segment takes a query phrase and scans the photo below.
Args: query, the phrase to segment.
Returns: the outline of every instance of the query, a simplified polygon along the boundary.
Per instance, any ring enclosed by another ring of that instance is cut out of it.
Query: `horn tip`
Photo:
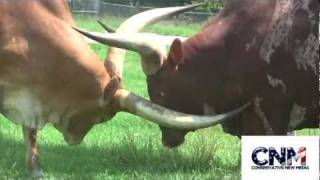
[[[97,21],[101,27],[105,30],[110,33],[115,33],[116,31],[116,30],[109,26],[108,26],[101,21],[99,20],[97,20]]]
[[[208,1],[205,2],[193,4],[189,5],[192,7],[196,7],[201,6],[208,4]]]
[[[98,39],[96,38],[91,34],[90,33],[80,29],[76,27],[72,26],[73,29],[83,35],[91,39],[96,40]]]
[[[73,29],[78,32],[82,34],[85,33],[84,31],[79,29],[79,28],[72,26],[72,30]]]

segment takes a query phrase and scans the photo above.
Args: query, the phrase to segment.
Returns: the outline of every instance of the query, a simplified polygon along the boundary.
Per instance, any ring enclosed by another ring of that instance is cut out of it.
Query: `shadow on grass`
[[[152,179],[152,176],[161,177],[170,174],[182,173],[180,174],[215,173],[211,176],[223,176],[227,174],[239,173],[239,167],[235,166],[220,166],[219,159],[214,158],[215,151],[216,147],[209,145],[205,147],[193,146],[186,151],[178,150],[169,150],[158,145],[151,141],[142,143],[128,137],[118,144],[110,144],[105,147],[100,145],[95,147],[82,145],[78,146],[43,144],[39,144],[40,157],[46,178],[69,179],[93,179],[98,176],[135,178],[142,174],[149,174]],[[26,176],[24,165],[24,146],[22,142],[2,136],[0,132],[0,177],[7,179],[24,179]]]

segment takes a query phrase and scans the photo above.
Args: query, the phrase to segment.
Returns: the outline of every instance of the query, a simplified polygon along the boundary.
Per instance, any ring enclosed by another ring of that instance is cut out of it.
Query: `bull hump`
[[[267,36],[265,37],[260,50],[260,56],[265,62],[270,63],[272,54],[279,48],[290,49],[289,53],[290,52],[294,58],[298,69],[307,70],[311,68],[316,75],[316,68],[317,62],[319,58],[319,40],[317,36],[310,30],[306,36],[306,38],[302,43],[300,40],[291,40],[290,33],[291,33],[293,29],[294,19],[296,14],[299,10],[303,10],[307,12],[310,26],[315,26],[317,21],[316,14],[309,9],[309,4],[314,0],[277,0],[275,9],[270,25],[271,30]],[[290,40],[296,44],[293,48],[289,45],[293,43]],[[309,28],[312,29],[312,27]]]

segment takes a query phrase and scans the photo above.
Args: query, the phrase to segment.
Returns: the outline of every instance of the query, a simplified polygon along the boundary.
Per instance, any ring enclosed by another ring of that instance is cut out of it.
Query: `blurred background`
[[[224,0],[160,0],[162,1],[156,0],[69,0],[69,5],[74,13],[79,14],[93,15],[102,16],[106,16],[121,17],[125,18],[146,10],[158,7],[178,6],[195,3],[206,2],[206,4],[198,8],[193,12],[189,12],[182,15],[176,18],[183,20],[196,21],[202,21],[206,20],[211,17],[218,12],[222,8]]]

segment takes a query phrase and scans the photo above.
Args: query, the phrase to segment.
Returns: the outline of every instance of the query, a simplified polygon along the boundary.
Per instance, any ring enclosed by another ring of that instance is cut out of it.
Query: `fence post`
[[[73,10],[75,7],[75,0],[71,0],[71,9]]]
[[[100,0],[95,0],[93,1],[94,5],[93,3],[93,8],[97,15],[101,14],[100,13]]]

